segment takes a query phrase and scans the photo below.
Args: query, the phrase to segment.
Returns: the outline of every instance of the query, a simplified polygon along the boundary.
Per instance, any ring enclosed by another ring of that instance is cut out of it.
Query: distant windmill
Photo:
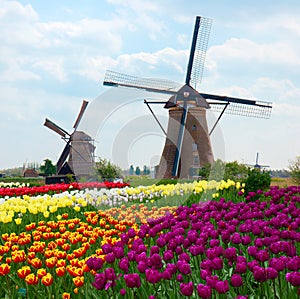
[[[73,129],[74,129],[73,133],[69,133],[48,119],[46,117],[44,125],[58,134],[66,141],[66,144],[59,159],[57,163],[57,174],[60,175],[73,174],[77,177],[83,177],[92,175],[94,164],[94,155],[95,147],[92,138],[88,135],[82,131],[76,131],[79,125],[88,104],[88,102],[84,100],[81,107],[79,114],[74,124]]]
[[[253,164],[246,164],[246,165],[254,168],[259,169],[269,168],[271,166],[267,165],[262,165],[258,163],[259,158],[259,154],[257,151],[256,158],[254,166]]]
[[[206,164],[214,162],[212,147],[211,148],[210,136],[225,111],[232,114],[262,118],[269,118],[272,108],[272,104],[268,102],[258,101],[203,93],[199,93],[196,89],[201,83],[208,40],[212,21],[209,19],[197,16],[195,24],[192,42],[186,76],[185,83],[179,90],[177,83],[166,80],[140,78],[111,71],[107,71],[104,80],[103,84],[109,86],[135,88],[163,94],[171,95],[168,101],[144,101],[157,121],[159,121],[148,104],[160,104],[165,103],[164,108],[169,109],[169,119],[167,132],[163,131],[166,135],[166,139],[164,148],[156,176],[168,178],[177,177],[185,178],[196,173],[198,169]],[[214,111],[220,112],[219,116],[209,133],[206,118],[206,109],[213,108]]]

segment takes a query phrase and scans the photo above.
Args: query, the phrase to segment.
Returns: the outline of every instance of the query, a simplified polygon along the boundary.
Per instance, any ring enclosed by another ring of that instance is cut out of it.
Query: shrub
[[[248,192],[252,191],[254,192],[260,189],[261,190],[266,190],[270,187],[271,181],[271,179],[270,172],[266,171],[262,171],[259,169],[255,168],[253,169],[248,169],[248,173],[247,177],[244,182],[245,184],[245,194],[248,194]]]

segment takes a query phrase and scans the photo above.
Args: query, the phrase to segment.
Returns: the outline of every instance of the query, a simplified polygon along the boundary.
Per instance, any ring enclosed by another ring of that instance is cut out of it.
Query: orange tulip
[[[70,299],[71,298],[70,294],[65,292],[65,293],[62,294],[62,299]]]
[[[54,270],[56,271],[56,275],[60,277],[64,276],[66,272],[66,268],[63,266],[59,267],[58,267]]]
[[[84,276],[76,276],[78,277],[74,277],[73,280],[74,283],[76,287],[80,287],[83,286],[84,282]]]
[[[38,258],[34,258],[30,260],[30,263],[33,267],[37,269],[41,268],[42,265],[42,261]]]
[[[25,282],[30,285],[36,285],[38,283],[39,279],[39,278],[32,273],[28,274],[25,278]]]
[[[57,259],[56,257],[52,257],[50,258],[49,258],[45,260],[45,264],[48,268],[52,268],[56,265]]]
[[[23,279],[32,272],[31,271],[31,270],[29,266],[23,266],[23,267],[17,270],[17,273],[20,278]]]
[[[37,276],[40,278],[44,277],[47,273],[47,272],[45,268],[41,268],[37,270]]]
[[[46,275],[42,277],[42,283],[46,286],[48,286],[52,284],[53,282],[53,276],[49,273],[46,274]]]
[[[5,264],[1,264],[0,267],[0,275],[2,276],[7,275],[10,271],[10,267],[6,262]]]

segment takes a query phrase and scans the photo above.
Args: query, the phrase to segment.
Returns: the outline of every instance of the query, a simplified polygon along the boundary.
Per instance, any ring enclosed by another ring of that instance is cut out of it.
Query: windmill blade
[[[78,116],[73,127],[74,129],[75,131],[79,125],[80,122],[85,111],[88,104],[88,102],[84,100],[83,101],[83,102]]]
[[[267,119],[270,118],[272,107],[272,103],[263,101],[250,100],[238,98],[223,96],[209,94],[199,93],[202,97],[208,100],[215,100],[215,102],[209,102],[210,105],[213,111],[218,112],[222,111],[224,103],[229,103],[229,104],[225,112],[229,114],[246,116],[248,117],[263,118]]]
[[[207,49],[208,41],[210,33],[212,21],[213,20],[198,16],[196,18],[193,36],[188,65],[187,70],[186,79],[185,83],[191,86],[196,89],[201,82],[203,74],[205,58]]]
[[[133,88],[142,89],[150,92],[154,92],[170,94],[175,94],[177,90],[178,90],[180,86],[178,83],[168,80],[163,79],[141,78],[108,70],[107,70],[104,78],[103,85],[117,87],[119,86]]]
[[[67,134],[68,135],[70,136],[70,134],[66,131],[48,119],[46,117],[44,125],[50,129],[54,131],[60,135],[64,138],[65,138]]]
[[[70,152],[71,146],[71,141],[69,140],[66,145],[59,159],[58,158],[57,167],[57,172],[58,174],[60,170],[64,164],[64,163],[66,160]]]

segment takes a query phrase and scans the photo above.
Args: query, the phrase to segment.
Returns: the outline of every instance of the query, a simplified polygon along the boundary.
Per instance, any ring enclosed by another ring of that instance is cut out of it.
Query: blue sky
[[[273,102],[272,118],[265,120],[225,115],[212,139],[215,155],[227,161],[236,161],[253,164],[258,151],[260,156],[260,163],[270,165],[272,169],[288,168],[289,161],[300,155],[300,121],[300,83],[300,7],[297,1],[190,1],[176,0],[154,1],[120,0],[92,1],[0,1],[0,84],[1,104],[0,115],[1,149],[0,169],[22,166],[23,163],[42,162],[46,157],[56,162],[64,146],[64,141],[56,134],[43,126],[45,116],[70,132],[84,98],[90,102],[80,128],[91,134],[96,141],[96,154],[127,166],[133,165],[155,164],[162,150],[164,139],[143,102],[145,94],[125,91],[113,91],[101,84],[107,69],[142,77],[169,79],[180,83],[184,81],[193,28],[196,15],[205,16],[213,20],[206,58],[203,78],[200,91],[204,92]],[[168,114],[160,107],[154,107],[165,126]],[[131,136],[128,132],[137,127],[142,128],[138,135]]]

